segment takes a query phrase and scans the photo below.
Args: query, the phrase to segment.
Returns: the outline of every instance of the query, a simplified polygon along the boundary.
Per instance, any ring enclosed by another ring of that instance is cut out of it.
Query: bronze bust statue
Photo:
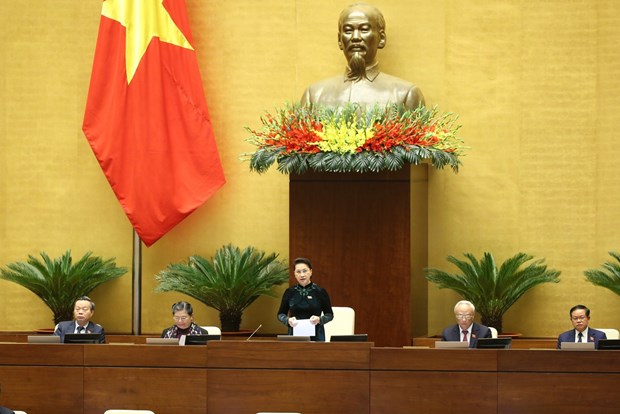
[[[381,12],[374,6],[364,3],[355,3],[344,9],[340,15],[338,25],[338,44],[348,62],[346,73],[314,83],[307,88],[302,97],[301,102],[303,106],[314,103],[330,106],[338,106],[348,103],[356,103],[365,108],[377,104],[396,104],[403,105],[408,109],[415,109],[420,104],[424,105],[424,98],[419,88],[411,83],[380,71],[376,57],[378,49],[382,49],[386,45],[385,21]]]

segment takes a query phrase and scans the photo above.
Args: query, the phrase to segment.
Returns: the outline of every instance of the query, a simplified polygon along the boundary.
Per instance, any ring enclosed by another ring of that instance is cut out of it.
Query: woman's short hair
[[[188,302],[182,301],[181,301],[174,303],[172,306],[172,312],[173,316],[176,312],[185,311],[186,311],[189,316],[193,316],[193,310],[192,305]]]
[[[301,257],[297,257],[299,258],[294,259],[294,267],[298,264],[303,264],[307,265],[309,269],[312,269],[312,265],[310,260],[306,258]]]

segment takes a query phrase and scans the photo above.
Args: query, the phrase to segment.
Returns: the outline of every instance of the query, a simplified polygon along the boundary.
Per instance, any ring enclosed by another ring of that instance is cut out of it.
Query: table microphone
[[[246,340],[247,341],[249,341],[252,337],[262,326],[262,324],[259,324],[259,325],[251,334]]]

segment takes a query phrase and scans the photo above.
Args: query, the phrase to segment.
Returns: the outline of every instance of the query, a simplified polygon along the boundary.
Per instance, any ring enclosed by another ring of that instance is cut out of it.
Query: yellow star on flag
[[[128,85],[130,83],[152,38],[157,37],[164,42],[193,50],[191,45],[171,17],[163,5],[163,0],[105,0],[102,6],[102,15],[119,22],[126,28],[126,69]]]

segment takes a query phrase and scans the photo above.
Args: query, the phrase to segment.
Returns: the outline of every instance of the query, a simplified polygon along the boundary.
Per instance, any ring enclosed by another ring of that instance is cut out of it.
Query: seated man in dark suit
[[[601,339],[607,339],[606,335],[604,332],[588,327],[590,316],[590,309],[583,305],[576,305],[571,308],[569,314],[574,329],[565,332],[559,335],[557,345],[557,349],[561,349],[561,342],[595,342],[595,348],[598,348],[598,341]]]
[[[105,343],[105,333],[103,327],[90,321],[90,320],[94,314],[95,304],[88,296],[82,296],[76,300],[74,307],[74,321],[64,321],[57,324],[54,334],[61,337],[61,342],[64,342],[64,338],[65,334],[81,333],[92,334],[100,334],[99,343]]]
[[[486,326],[473,322],[475,315],[475,306],[471,302],[464,300],[457,302],[454,308],[454,311],[457,323],[443,330],[442,341],[464,341],[469,342],[469,348],[475,348],[477,343],[477,338],[492,338],[491,330]]]

